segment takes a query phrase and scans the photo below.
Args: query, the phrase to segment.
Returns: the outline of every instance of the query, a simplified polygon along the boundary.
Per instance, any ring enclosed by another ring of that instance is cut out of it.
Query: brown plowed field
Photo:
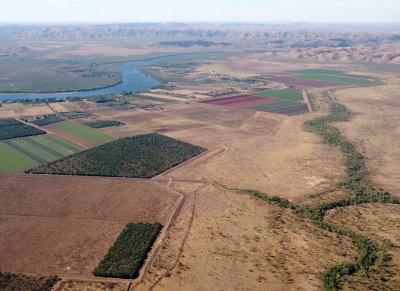
[[[314,80],[298,78],[297,77],[285,76],[275,76],[277,77],[272,77],[266,78],[267,80],[284,83],[288,84],[304,86],[317,87],[317,88],[324,87],[335,87],[343,85],[344,84],[340,83],[325,81]]]
[[[236,95],[238,96],[227,97],[209,100],[201,101],[199,102],[202,103],[216,105],[224,106],[234,108],[240,108],[252,106],[267,103],[279,101],[281,100],[267,97],[263,97],[251,95]]]
[[[62,176],[12,174],[0,174],[0,183],[2,188],[0,192],[0,267],[1,271],[67,275],[90,275],[93,269],[103,257],[128,222],[156,222],[165,223],[177,201],[178,195],[158,186],[150,181],[136,179]]]
[[[198,121],[203,122],[210,124],[210,123],[232,127],[237,127],[243,124],[248,118],[254,114],[254,112],[234,108],[230,108],[219,106],[210,106],[196,102],[189,104],[176,104],[168,106],[164,112],[169,115],[177,116]]]

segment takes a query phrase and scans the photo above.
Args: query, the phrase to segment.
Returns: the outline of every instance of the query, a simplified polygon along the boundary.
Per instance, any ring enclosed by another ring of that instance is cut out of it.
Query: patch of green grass
[[[50,128],[52,128],[63,131],[71,135],[75,136],[79,138],[95,145],[103,143],[108,142],[114,139],[114,137],[104,133],[95,130],[83,125],[74,122],[68,121],[62,121],[49,125]]]
[[[38,163],[25,155],[20,153],[19,151],[11,147],[3,142],[0,142],[0,172],[18,172],[38,165]]]
[[[286,100],[293,101],[303,101],[303,97],[301,92],[297,91],[287,90],[273,90],[271,91],[267,91],[254,94],[255,95],[264,97],[268,97]]]
[[[157,97],[142,95],[136,94],[132,96],[134,97],[133,98],[146,100],[162,102],[166,103],[170,103],[177,102],[177,101],[169,99],[168,99]]]
[[[0,142],[0,172],[18,172],[38,165],[42,163],[51,161],[77,152],[84,149],[80,146],[54,135],[48,135],[44,136],[6,141]]]
[[[188,159],[203,152],[205,149],[172,138],[157,134],[149,134],[124,138],[92,148],[70,156],[51,162],[28,171],[32,173],[47,174],[76,175],[99,176],[148,178],[156,175],[187,160]]]
[[[349,77],[358,78],[365,79],[374,80],[374,81],[378,79],[375,77],[361,75],[351,74],[340,74],[340,76]]]
[[[70,112],[75,112],[80,111],[77,107],[71,104],[67,103],[62,103],[62,106],[65,108]]]
[[[290,101],[279,101],[275,102],[267,103],[249,107],[246,107],[246,109],[262,111],[280,114],[294,115],[308,112],[308,109],[306,104],[305,103]]]
[[[331,75],[325,75],[323,74],[319,75],[315,75],[309,74],[311,75],[298,75],[295,77],[306,79],[316,80],[323,81],[327,81],[339,83],[352,84],[366,84],[371,83],[371,81],[366,79],[354,78],[341,76]]]
[[[109,277],[129,279],[133,279],[137,277],[142,266],[154,242],[162,228],[160,224],[129,223],[115,242],[106,255],[93,272],[95,276]]]
[[[290,71],[288,72],[299,74],[341,74],[345,72],[345,71],[334,70],[324,69],[306,69],[302,70],[298,70]]]

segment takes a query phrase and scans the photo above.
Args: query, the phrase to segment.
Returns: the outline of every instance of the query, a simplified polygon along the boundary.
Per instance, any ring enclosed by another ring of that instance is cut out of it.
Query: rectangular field
[[[284,100],[295,101],[303,101],[303,97],[301,92],[298,90],[270,90],[272,91],[267,91],[254,94],[258,96],[259,96],[275,98]]]
[[[161,224],[158,223],[154,224],[130,223],[124,229],[114,244],[109,250],[107,254],[96,268],[93,273],[96,276],[120,278],[129,279],[133,279],[137,277],[141,267],[146,258],[148,253],[162,228]]]
[[[47,133],[46,132],[37,128],[23,123],[17,120],[13,119],[0,119],[0,140],[16,138],[21,137],[32,136],[39,135]]]
[[[249,95],[236,95],[238,96],[234,96],[214,99],[211,100],[199,101],[199,103],[209,104],[223,106],[233,108],[241,108],[261,104],[278,101],[280,101],[272,98],[267,98],[259,96]]]
[[[156,97],[144,95],[137,94],[133,96],[133,98],[143,100],[155,101],[157,102],[170,103],[177,102],[177,101],[170,99],[163,98],[159,97]]]
[[[353,84],[367,84],[371,82],[370,80],[359,78],[341,76],[331,75],[322,74],[318,75],[306,74],[304,75],[297,75],[296,77],[304,79],[307,79],[321,81],[325,81],[338,83]]]
[[[108,142],[114,139],[114,137],[104,133],[95,130],[89,127],[70,121],[64,121],[51,124],[46,126],[49,130],[53,131],[60,135],[73,140],[77,142],[86,146],[91,146]]]
[[[276,102],[272,103],[264,104],[252,107],[248,107],[247,109],[249,109],[268,112],[282,114],[292,115],[304,113],[308,112],[308,109],[306,104],[305,103],[290,101],[279,101],[281,102]]]
[[[45,136],[11,140],[0,142],[0,172],[18,172],[38,165],[47,162],[75,153],[84,148],[78,145],[54,135],[47,135]]]
[[[304,78],[300,78],[291,76],[276,76],[272,77],[269,77],[265,79],[272,81],[277,82],[294,85],[305,86],[320,88],[321,87],[335,87],[343,85],[342,83],[332,82],[328,81],[316,80]]]
[[[40,274],[75,275],[91,276],[94,269],[104,257],[123,229],[129,222],[154,223],[166,224],[180,196],[148,181],[120,178],[112,178],[61,176],[33,175],[19,174],[0,174],[1,189],[0,194],[0,267],[2,271]]]
[[[123,138],[112,142],[98,146],[74,155],[40,166],[29,171],[30,173],[47,174],[75,175],[96,176],[150,178],[193,157],[205,151],[206,149],[196,146],[158,134],[149,134],[132,137]]]
[[[61,103],[63,107],[69,111],[69,112],[73,112],[80,111],[75,105],[68,103]]]
[[[299,70],[289,71],[289,72],[297,74],[333,74],[335,75],[345,73],[345,71],[336,70],[324,69],[305,69],[303,70]]]

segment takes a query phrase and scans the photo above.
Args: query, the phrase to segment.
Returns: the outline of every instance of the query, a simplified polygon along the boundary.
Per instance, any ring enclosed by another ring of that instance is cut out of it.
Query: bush
[[[61,279],[56,276],[30,276],[22,274],[4,273],[0,271],[0,290],[7,291],[50,291],[56,282]]]
[[[97,121],[93,121],[83,122],[83,124],[92,128],[100,128],[116,126],[121,126],[125,124],[122,122],[117,121],[113,120],[99,120]]]

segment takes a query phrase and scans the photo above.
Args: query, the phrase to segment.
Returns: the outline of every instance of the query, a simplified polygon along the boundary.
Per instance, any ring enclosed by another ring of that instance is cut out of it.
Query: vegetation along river
[[[185,57],[193,54],[184,54],[180,55],[175,55],[159,57],[151,59],[126,63],[113,69],[115,71],[122,72],[122,82],[113,86],[105,88],[63,93],[0,93],[0,100],[34,99],[58,98],[69,97],[77,97],[99,95],[113,94],[127,92],[136,92],[149,89],[160,84],[157,80],[138,71],[137,68],[149,65],[163,61],[180,57]]]

